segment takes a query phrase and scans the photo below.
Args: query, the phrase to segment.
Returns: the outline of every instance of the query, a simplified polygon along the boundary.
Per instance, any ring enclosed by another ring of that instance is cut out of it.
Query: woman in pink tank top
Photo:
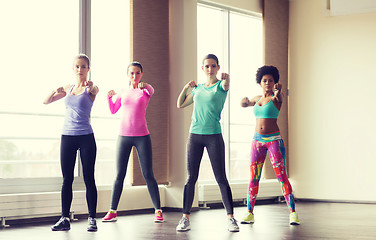
[[[108,100],[111,113],[114,114],[122,107],[122,113],[117,151],[117,169],[116,176],[113,188],[111,206],[109,211],[102,220],[104,222],[110,222],[117,221],[117,210],[122,191],[130,154],[133,146],[136,148],[143,176],[146,182],[149,193],[155,209],[155,222],[162,222],[164,221],[160,204],[160,198],[158,186],[153,173],[152,162],[152,147],[150,133],[149,133],[145,116],[147,107],[154,90],[152,86],[141,81],[143,74],[143,66],[138,62],[131,62],[127,69],[127,73],[129,80],[129,87],[116,94],[115,90],[108,91]],[[115,102],[112,100],[116,96]]]

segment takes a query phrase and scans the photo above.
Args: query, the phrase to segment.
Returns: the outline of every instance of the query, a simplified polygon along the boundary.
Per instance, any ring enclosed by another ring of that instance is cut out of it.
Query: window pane
[[[220,62],[221,67],[223,67],[222,61],[225,61],[224,56],[224,49],[225,29],[223,24],[224,14],[223,10],[218,9],[200,5],[198,5],[197,11],[197,50],[198,60],[197,62],[198,66],[197,79],[198,83],[203,83],[206,81],[204,73],[201,69],[202,65],[202,58],[206,55],[210,53],[215,54],[218,58]],[[205,149],[200,168],[199,181],[213,181],[215,180],[208,155],[206,149]],[[219,71],[217,76],[220,76],[222,68]]]
[[[248,179],[249,175],[249,153],[255,126],[255,118],[253,115],[253,108],[242,108],[239,103],[243,97],[251,98],[260,93],[260,87],[256,84],[255,77],[256,71],[262,64],[263,55],[262,38],[262,19],[236,13],[230,13],[230,59],[231,79],[237,79],[231,82],[231,86],[229,96],[230,138],[230,170],[229,179],[236,180]]]
[[[35,178],[61,176],[58,150],[64,105],[62,101],[57,102],[46,106],[41,103],[50,91],[73,81],[74,77],[72,69],[73,58],[78,53],[79,7],[77,0],[63,0],[59,1],[41,0],[21,0],[17,1],[0,1],[1,42],[0,47],[1,56],[0,61],[0,78],[4,80],[5,87],[0,88],[0,116],[1,120],[0,131],[0,178]]]
[[[223,24],[224,14],[223,10],[208,7],[199,5],[197,9],[197,36],[198,40],[197,42],[198,70],[198,74],[197,79],[199,83],[204,83],[206,80],[202,70],[201,71],[202,63],[202,58],[209,53],[214,54],[218,57],[221,67],[222,67],[224,59],[224,51],[225,29]],[[217,76],[219,76],[224,69],[221,68],[219,71]]]
[[[92,112],[92,122],[97,143],[98,151],[96,166],[96,181],[98,185],[112,185],[114,180],[115,166],[116,141],[118,136],[120,123],[119,121],[120,111],[114,115],[110,113],[107,100],[107,92],[112,89],[118,92],[122,88],[126,87],[128,83],[126,73],[129,62],[129,55],[130,42],[129,38],[130,30],[130,7],[129,0],[109,0],[107,1],[92,1],[91,26],[91,80],[99,87],[100,91],[95,101]]]

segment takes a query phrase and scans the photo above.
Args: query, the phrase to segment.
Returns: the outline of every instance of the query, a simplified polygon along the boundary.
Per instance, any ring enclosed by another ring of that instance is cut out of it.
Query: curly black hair
[[[259,68],[258,69],[256,73],[256,81],[259,85],[261,82],[261,80],[264,75],[272,75],[275,83],[278,83],[279,81],[279,73],[278,69],[274,66],[266,66],[266,65]]]

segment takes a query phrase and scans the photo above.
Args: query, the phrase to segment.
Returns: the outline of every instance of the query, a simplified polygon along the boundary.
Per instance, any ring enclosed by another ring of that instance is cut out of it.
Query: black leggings
[[[191,133],[188,139],[187,148],[187,160],[188,178],[184,188],[183,205],[183,214],[190,214],[195,192],[195,185],[198,179],[199,169],[205,146],[206,147],[211,163],[216,180],[219,186],[222,197],[222,200],[228,215],[233,215],[233,204],[232,193],[225,172],[225,148],[223,139],[221,134],[204,135],[194,134]]]
[[[62,135],[61,140],[61,150],[60,155],[61,167],[63,178],[63,183],[61,192],[62,210],[62,216],[69,217],[70,209],[73,196],[72,186],[74,178],[74,171],[76,160],[77,150],[80,150],[80,154],[83,172],[83,176],[86,187],[86,198],[90,217],[96,218],[97,196],[97,190],[95,182],[94,173],[96,154],[97,149],[94,134],[87,134],[89,135],[70,136],[66,135]]]
[[[150,135],[145,136],[137,136],[133,137],[125,136],[119,136],[118,142],[117,153],[117,173],[113,188],[111,207],[112,210],[117,210],[120,198],[123,188],[124,179],[126,175],[129,158],[131,150],[134,145],[138,154],[142,173],[147,185],[148,190],[155,209],[160,209],[160,197],[159,192],[158,185],[154,177],[152,165],[152,147]]]

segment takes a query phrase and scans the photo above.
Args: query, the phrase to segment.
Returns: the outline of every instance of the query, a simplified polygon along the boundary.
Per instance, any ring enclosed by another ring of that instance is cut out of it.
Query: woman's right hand
[[[114,90],[110,90],[107,95],[109,96],[107,97],[111,97],[117,94],[116,93]]]
[[[188,82],[185,87],[186,89],[190,88],[194,88],[198,86],[197,85],[195,81],[193,80],[189,82]]]
[[[241,106],[244,107],[248,107],[249,106],[249,102],[250,102],[248,98],[249,97],[244,97],[241,101]]]
[[[58,88],[57,88],[55,92],[58,93],[64,93],[65,91],[64,87],[60,87]]]

